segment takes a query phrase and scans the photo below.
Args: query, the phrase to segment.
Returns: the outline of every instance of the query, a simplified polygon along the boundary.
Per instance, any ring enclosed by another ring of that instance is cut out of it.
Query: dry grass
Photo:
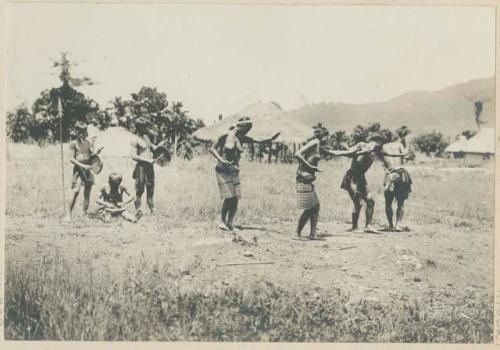
[[[18,261],[7,266],[5,335],[7,339],[45,340],[102,340],[221,341],[272,341],[385,342],[434,342],[471,343],[490,342],[492,338],[493,301],[491,297],[478,296],[468,291],[451,295],[428,295],[422,300],[396,300],[389,304],[364,300],[353,300],[338,289],[327,295],[306,292],[296,295],[269,283],[265,286],[248,290],[227,287],[206,292],[193,291],[183,284],[181,273],[170,266],[151,265],[144,261],[131,262],[120,275],[111,272],[105,267],[94,268],[90,259],[76,266],[57,256],[45,256],[41,264],[29,263],[29,269]]]
[[[353,299],[341,291],[328,295],[294,294],[274,286],[244,290],[229,287],[202,293],[186,289],[178,270],[170,266],[154,266],[145,261],[132,262],[121,274],[112,273],[107,267],[84,259],[76,266],[57,254],[46,254],[41,262],[27,261],[7,252],[6,279],[6,339],[126,340],[308,341],[363,342],[490,342],[492,338],[493,308],[491,295],[460,293],[445,296],[428,294],[423,300],[396,300],[390,304]],[[486,172],[447,172],[416,168],[411,171],[415,188],[406,207],[406,220],[418,224],[441,223],[460,228],[493,228],[493,174]],[[206,155],[189,162],[178,161],[168,167],[157,169],[156,199],[159,221],[172,226],[194,221],[203,222],[216,220],[219,214],[220,203],[214,172],[214,161]],[[43,159],[10,159],[7,165],[7,217],[24,216],[55,218],[62,216],[60,184],[60,165],[55,151],[49,154],[41,152]],[[294,193],[295,166],[243,162],[241,175],[243,195],[238,215],[239,223],[294,222],[297,218]],[[317,185],[321,203],[320,221],[347,221],[350,216],[351,204],[347,194],[339,188],[342,176],[348,165],[347,160],[342,159],[322,163]],[[131,160],[123,159],[104,159],[105,167],[92,194],[95,200],[98,186],[105,184],[109,171],[118,171],[124,174],[125,182],[133,188]],[[375,222],[385,223],[382,187],[383,173],[379,164],[374,164],[367,177],[377,203]],[[71,166],[65,167],[67,189],[70,181]],[[17,152],[15,146],[10,146],[11,156]],[[80,199],[75,212],[81,212]]]
[[[410,171],[414,180],[413,191],[407,205],[407,218],[412,221],[426,223],[444,222],[453,225],[471,225],[479,221],[491,226],[493,222],[493,174],[479,171],[469,172],[443,172],[426,169],[415,169]],[[155,201],[161,218],[173,224],[189,221],[208,221],[217,217],[220,209],[220,201],[214,171],[214,160],[207,155],[188,162],[178,161],[169,167],[156,169],[157,179]],[[241,176],[243,196],[239,209],[238,216],[242,222],[295,221],[297,214],[295,207],[294,181],[296,166],[285,164],[267,164],[255,162],[243,162]],[[7,180],[7,215],[22,216],[55,217],[62,216],[62,204],[60,165],[55,151],[53,157],[40,160],[9,160],[7,171],[10,175]],[[320,164],[324,172],[318,175],[317,187],[322,207],[320,220],[349,220],[352,205],[346,192],[340,189],[341,179],[348,166],[348,159],[338,159]],[[123,174],[125,183],[133,190],[132,161],[125,158],[104,159],[105,166],[103,171],[96,179],[96,185],[93,190],[91,204],[96,199],[98,188],[106,183],[109,172],[117,171]],[[367,176],[370,189],[374,193],[377,207],[374,221],[385,224],[382,181],[384,176],[380,164],[374,164]],[[67,164],[65,175],[67,201],[69,196],[69,183],[71,179],[71,167]],[[78,200],[76,212],[81,211],[81,201]]]

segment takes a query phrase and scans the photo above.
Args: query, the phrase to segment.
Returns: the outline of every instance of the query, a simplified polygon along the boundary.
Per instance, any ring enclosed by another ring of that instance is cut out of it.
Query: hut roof
[[[468,141],[466,137],[462,135],[460,135],[458,139],[453,143],[446,147],[445,152],[452,153],[458,152],[462,152],[464,144]]]
[[[198,140],[209,141],[215,141],[219,137],[228,131],[231,126],[236,124],[237,120],[242,117],[250,117],[252,121],[253,126],[248,135],[257,139],[267,138],[278,132],[282,133],[275,141],[283,143],[300,143],[312,136],[312,128],[299,122],[292,118],[275,102],[258,102],[247,107],[241,111],[229,117],[223,119],[215,124],[207,126],[196,131],[192,136]]]
[[[102,147],[104,148],[101,154],[104,157],[125,157],[130,155],[131,141],[136,137],[134,134],[122,127],[111,127],[103,131],[97,130],[89,131],[89,136],[96,136],[95,149]]]
[[[469,153],[490,154],[494,154],[495,150],[494,128],[482,128],[477,134],[470,139],[456,145],[460,140],[447,147],[446,152],[458,152]]]

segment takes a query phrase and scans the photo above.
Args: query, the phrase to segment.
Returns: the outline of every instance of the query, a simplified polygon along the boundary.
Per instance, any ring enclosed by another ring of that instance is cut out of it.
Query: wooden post
[[[276,143],[276,149],[275,160],[275,164],[277,164],[279,155],[281,149],[280,148],[280,143]]]
[[[61,161],[61,165],[62,187],[62,193],[63,211],[65,218],[66,216],[66,211],[65,192],[65,188],[64,167],[64,162],[63,141],[63,131],[62,124],[63,114],[61,98],[59,96],[58,101],[58,109],[59,127],[60,147]]]
[[[177,148],[178,144],[177,133],[175,133],[174,144],[174,154],[172,158],[175,159],[177,158]]]
[[[254,144],[252,141],[250,145],[251,154],[251,158],[252,162],[254,160],[255,148]]]
[[[268,161],[269,165],[271,163],[272,151],[272,142],[269,143],[269,148]]]

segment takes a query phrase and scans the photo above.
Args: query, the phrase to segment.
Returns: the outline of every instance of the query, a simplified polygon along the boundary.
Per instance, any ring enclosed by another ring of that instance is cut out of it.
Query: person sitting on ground
[[[131,196],[128,190],[124,184],[122,184],[122,177],[119,173],[112,172],[109,176],[108,184],[102,187],[100,191],[100,197],[96,202],[101,206],[97,212],[102,219],[106,222],[110,221],[111,217],[121,217],[128,221],[135,223],[137,220],[135,216],[128,212],[125,208],[126,205],[134,201],[135,197]],[[127,195],[128,198],[124,203],[123,198],[123,194]]]

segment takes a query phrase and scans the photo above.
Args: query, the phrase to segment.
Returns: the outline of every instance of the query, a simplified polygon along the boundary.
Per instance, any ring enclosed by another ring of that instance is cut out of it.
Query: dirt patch
[[[237,235],[220,230],[215,223],[194,223],[173,227],[160,216],[145,216],[138,225],[117,220],[107,224],[86,217],[68,224],[57,219],[34,219],[26,217],[9,217],[7,222],[6,251],[8,261],[29,255],[41,260],[52,254],[59,254],[78,263],[83,257],[95,259],[95,263],[110,266],[120,274],[128,262],[139,259],[162,263],[168,262],[184,276],[187,288],[203,290],[216,289],[222,285],[232,285],[245,288],[261,283],[272,283],[288,290],[312,290],[328,292],[337,289],[345,290],[355,297],[382,300],[419,296],[431,291],[442,292],[451,289],[474,289],[486,291],[493,288],[493,235],[491,227],[486,226],[472,230],[451,228],[445,225],[418,225],[407,221],[412,231],[400,233],[386,232],[379,235],[369,234],[354,234],[346,232],[349,224],[336,222],[320,222],[323,241],[293,241],[295,222],[276,223],[263,226],[245,224]]]

